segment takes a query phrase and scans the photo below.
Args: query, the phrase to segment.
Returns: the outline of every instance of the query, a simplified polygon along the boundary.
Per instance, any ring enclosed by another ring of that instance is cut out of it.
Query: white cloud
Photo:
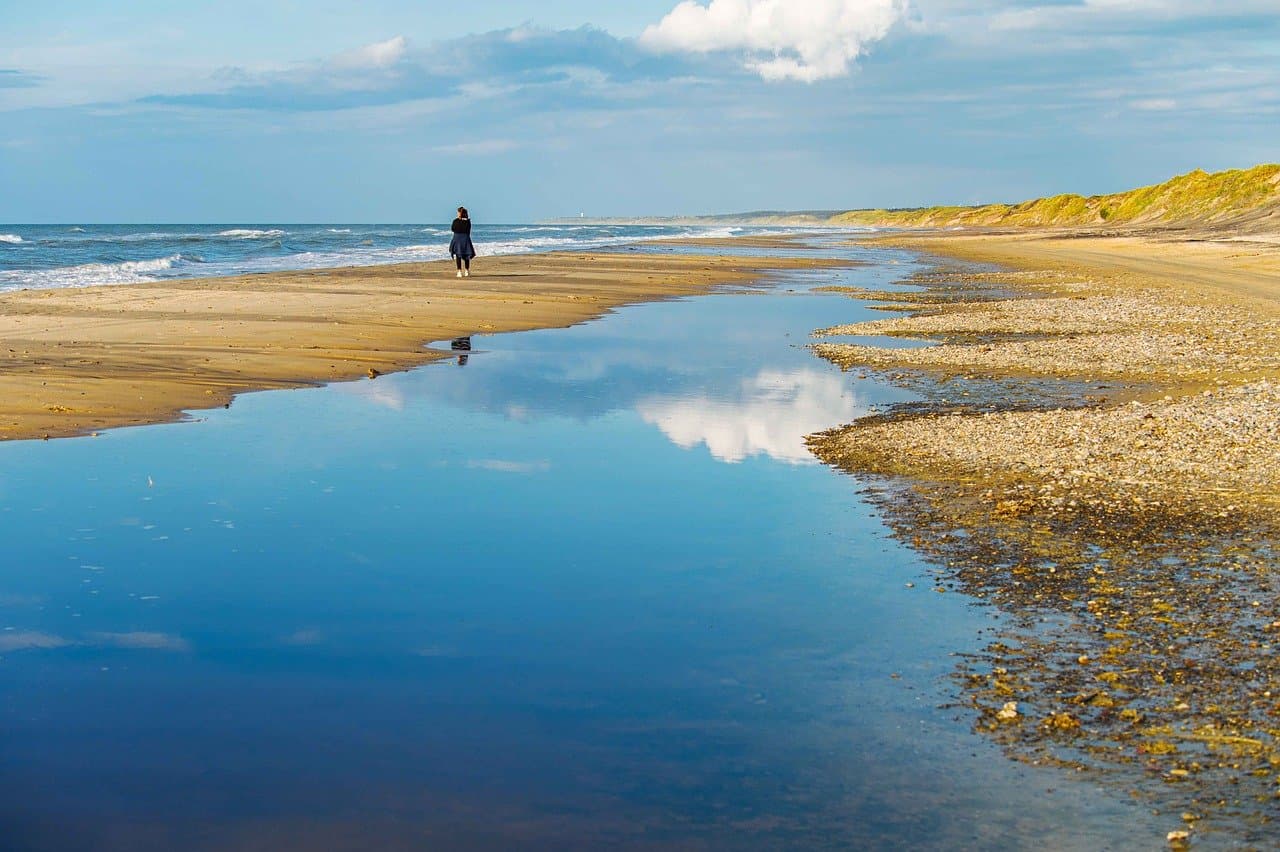
[[[20,632],[7,632],[0,635],[0,653],[31,649],[54,649],[63,647],[73,644],[68,640],[59,636],[33,631],[22,631]]]
[[[646,29],[639,40],[644,47],[660,52],[708,53],[713,52],[743,52],[746,66],[769,80],[791,79],[810,82],[847,75],[852,64],[871,44],[882,39],[907,12],[908,0],[711,0],[707,6],[693,0],[684,0],[657,24]]]
[[[1209,4],[1202,0],[1083,0],[1071,4],[1049,3],[1032,4],[1026,8],[1005,11],[997,14],[991,20],[991,29],[996,30],[1022,30],[1054,28],[1096,24],[1105,19],[1110,22],[1127,21],[1139,27],[1147,26],[1153,22],[1203,18],[1225,18],[1272,13],[1276,12],[1276,0],[1218,0]]]
[[[458,155],[489,156],[508,152],[520,147],[516,141],[507,139],[488,139],[470,142],[456,143],[434,146],[431,150],[435,153]]]
[[[706,397],[653,398],[642,402],[636,408],[644,421],[658,426],[673,443],[687,450],[704,443],[714,458],[727,463],[737,463],[749,457],[763,454],[788,464],[810,464],[816,462],[803,441],[807,435],[852,421],[867,413],[867,408],[855,398],[842,375],[814,370],[776,371],[766,370],[742,382],[736,399],[714,399]]]
[[[154,632],[135,631],[136,632],[101,632],[90,634],[96,644],[125,649],[140,650],[190,651],[190,644],[182,637],[170,634]]]
[[[406,401],[403,391],[393,380],[384,377],[376,381],[362,381],[344,382],[334,386],[340,392],[359,397],[370,403],[396,411],[404,410]]]
[[[467,465],[469,468],[486,470],[494,472],[528,475],[548,472],[551,468],[550,462],[546,460],[541,460],[529,462],[499,459],[470,460]]]
[[[402,35],[387,40],[366,45],[357,49],[337,55],[330,62],[331,66],[338,69],[367,70],[388,68],[400,60],[404,54],[407,47],[407,39]]]
[[[1142,111],[1169,111],[1177,109],[1178,105],[1177,101],[1169,98],[1153,98],[1149,99],[1142,99],[1131,102],[1134,109]]]

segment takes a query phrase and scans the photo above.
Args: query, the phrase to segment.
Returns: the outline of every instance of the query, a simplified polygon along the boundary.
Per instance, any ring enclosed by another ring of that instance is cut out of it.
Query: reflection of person
[[[465,207],[458,207],[458,217],[452,222],[451,229],[453,235],[450,244],[450,254],[455,260],[457,267],[457,277],[469,277],[471,261],[477,255],[471,237],[471,223],[468,212]]]
[[[472,349],[471,336],[456,338],[451,341],[451,350],[459,353],[457,362],[459,366],[466,366],[468,359],[468,354]]]

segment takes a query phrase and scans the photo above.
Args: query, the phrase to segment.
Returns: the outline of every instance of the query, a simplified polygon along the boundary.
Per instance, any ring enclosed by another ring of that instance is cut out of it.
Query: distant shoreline
[[[1243,233],[1280,232],[1280,164],[1262,164],[1249,169],[1228,170],[1211,174],[1198,170],[1171,179],[1161,184],[1105,195],[1083,196],[1070,193],[1018,202],[975,205],[943,205],[907,208],[869,208],[836,210],[760,211],[708,216],[567,218],[550,220],[558,224],[583,223],[629,225],[793,226],[843,228],[880,228],[941,230],[960,229],[1087,229],[1097,232],[1121,233],[1133,229],[1162,229]]]

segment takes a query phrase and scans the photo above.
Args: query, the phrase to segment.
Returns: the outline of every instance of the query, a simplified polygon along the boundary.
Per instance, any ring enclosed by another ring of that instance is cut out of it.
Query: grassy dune
[[[971,207],[944,206],[896,210],[853,210],[833,216],[832,224],[890,227],[934,228],[963,226],[1002,227],[1174,226],[1263,226],[1280,230],[1280,164],[1267,164],[1244,170],[1232,170],[1209,174],[1199,169],[1161,184],[1110,195],[1086,197],[1070,194],[1037,199],[1017,204],[995,204]]]

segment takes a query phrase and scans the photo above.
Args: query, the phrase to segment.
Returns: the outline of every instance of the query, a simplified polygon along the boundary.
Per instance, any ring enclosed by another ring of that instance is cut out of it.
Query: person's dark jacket
[[[451,230],[453,234],[450,245],[450,256],[469,261],[476,256],[476,252],[470,236],[471,230],[471,223],[469,219],[457,218],[452,223]]]

